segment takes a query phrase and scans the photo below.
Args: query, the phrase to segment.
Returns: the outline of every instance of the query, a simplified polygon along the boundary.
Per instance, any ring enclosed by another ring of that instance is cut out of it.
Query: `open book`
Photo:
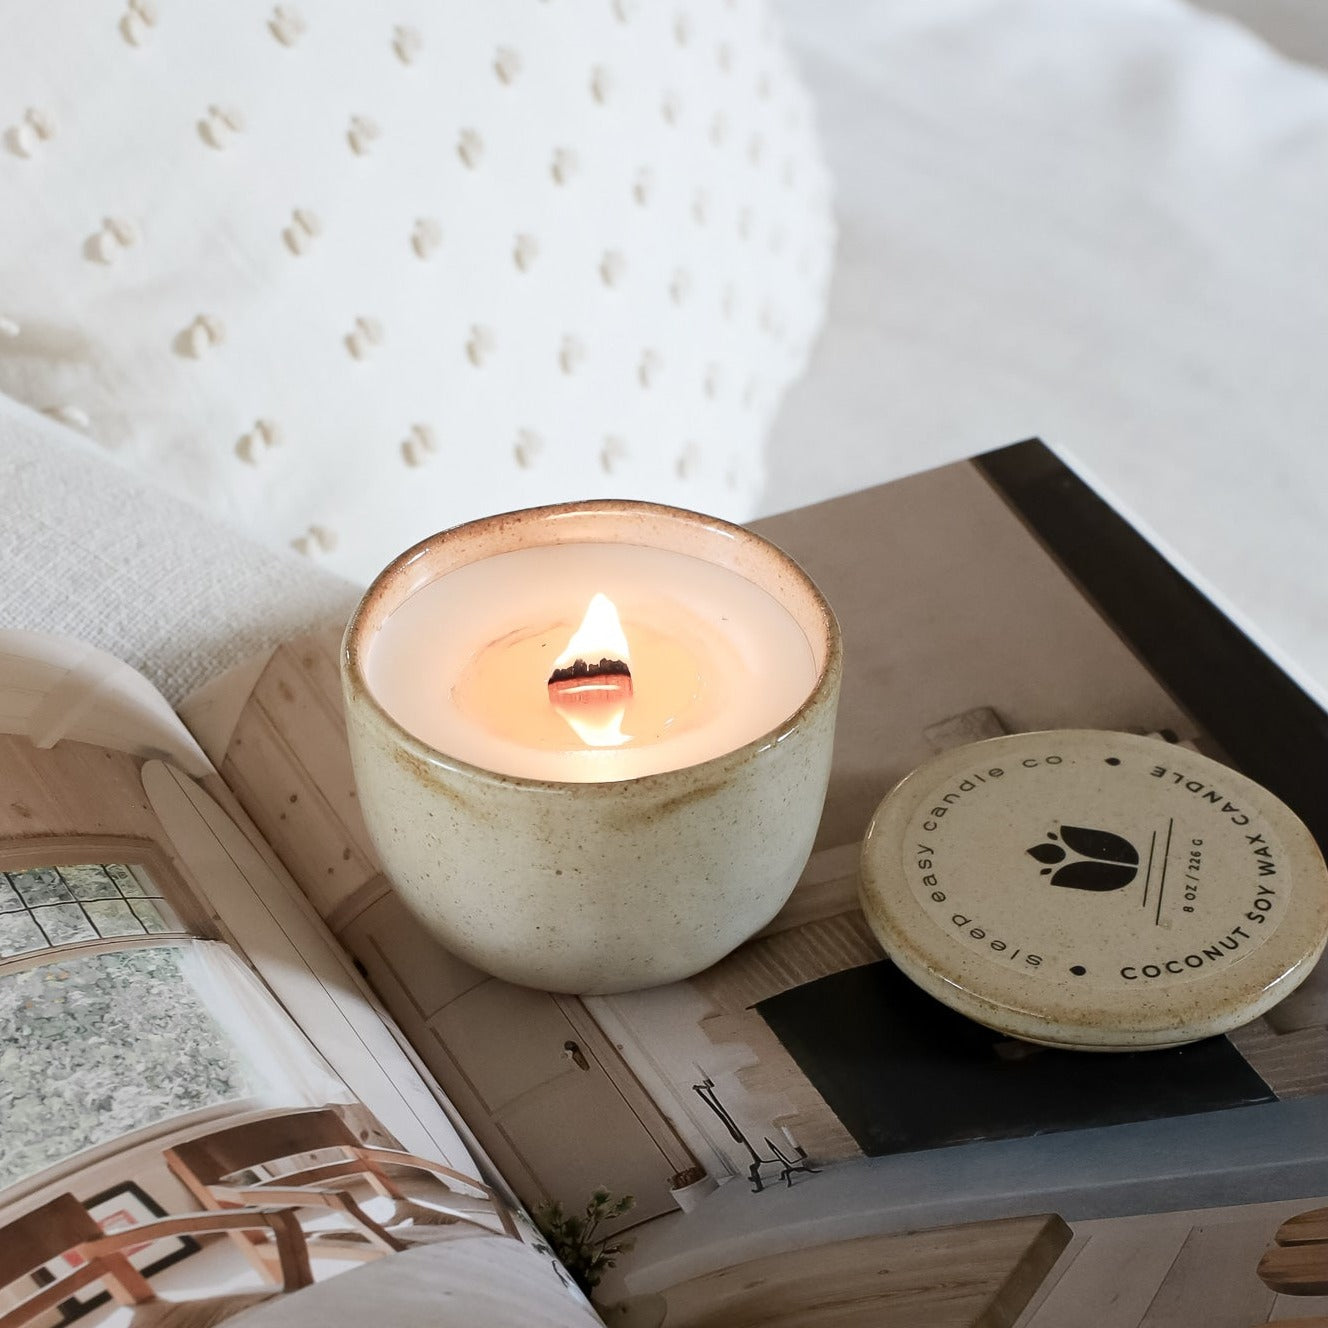
[[[937,750],[1001,732],[1073,727],[1133,730],[1191,742],[1268,784],[1323,838],[1328,812],[1315,785],[1327,729],[1322,712],[1041,445],[1027,444],[766,521],[757,528],[800,560],[838,611],[846,641],[845,679],[831,787],[816,849],[788,904],[763,932],[706,972],[667,987],[613,996],[567,997],[504,984],[452,957],[414,920],[382,873],[359,813],[341,711],[338,624],[282,646],[211,683],[174,714],[144,680],[73,643],[11,635],[0,644],[0,692],[6,729],[0,807],[0,1037],[0,1199],[27,1202],[76,1178],[80,1195],[111,1189],[128,1175],[168,1211],[187,1201],[161,1159],[162,1147],[235,1115],[336,1103],[362,1136],[430,1157],[492,1186],[509,1209],[580,1208],[599,1186],[634,1202],[606,1231],[724,1206],[729,1224],[761,1224],[760,1194],[783,1188],[782,1223],[825,1177],[884,1155],[1229,1108],[1328,1091],[1328,984],[1320,972],[1291,1000],[1232,1036],[1173,1051],[1096,1058],[1020,1047],[965,1021],[915,989],[884,958],[857,906],[857,845],[874,808],[893,783]],[[661,1248],[681,1268],[689,1218],[673,1218]],[[115,1039],[153,1049],[135,1074]],[[715,1234],[698,1223],[697,1248]]]

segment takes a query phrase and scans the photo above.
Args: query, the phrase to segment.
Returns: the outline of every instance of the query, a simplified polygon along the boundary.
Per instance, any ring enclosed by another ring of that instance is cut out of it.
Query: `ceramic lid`
[[[882,802],[863,842],[860,901],[871,927],[893,961],[928,993],[978,1022],[1029,1041],[1079,1049],[1130,1050],[1177,1045],[1238,1027],[1286,997],[1309,972],[1328,940],[1328,870],[1308,828],[1275,796],[1225,765],[1158,739],[1083,729],[999,737],[948,751],[909,774]]]

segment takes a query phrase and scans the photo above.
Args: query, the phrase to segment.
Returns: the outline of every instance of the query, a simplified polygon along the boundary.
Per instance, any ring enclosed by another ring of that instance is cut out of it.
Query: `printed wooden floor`
[[[1240,1328],[1328,1315],[1328,1298],[1274,1295],[1256,1277],[1256,1266],[1279,1224],[1294,1214],[1328,1204],[1322,1197],[1294,1201],[1074,1223],[1073,1238],[1015,1328]]]
[[[1009,1328],[1056,1264],[1072,1235],[1060,1217],[1043,1215],[963,1224],[910,1233],[886,1233],[783,1251],[724,1268],[675,1285],[666,1292],[668,1328],[910,1328]]]

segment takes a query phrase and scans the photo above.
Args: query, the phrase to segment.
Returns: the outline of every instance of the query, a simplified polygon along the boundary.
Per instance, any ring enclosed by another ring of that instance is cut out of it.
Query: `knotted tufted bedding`
[[[117,0],[93,13],[69,0],[18,0],[6,8],[0,66],[0,390],[82,432],[125,465],[257,537],[362,580],[425,534],[496,510],[608,493],[671,502],[741,519],[753,516],[764,479],[764,434],[791,378],[803,368],[822,310],[833,250],[828,181],[814,139],[811,110],[764,0],[731,3],[495,0],[459,6],[404,0],[388,9],[341,0],[184,5]]]

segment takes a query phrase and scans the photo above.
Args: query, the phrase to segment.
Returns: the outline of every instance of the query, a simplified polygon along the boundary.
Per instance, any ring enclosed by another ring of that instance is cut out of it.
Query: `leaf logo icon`
[[[1058,887],[1097,892],[1118,890],[1132,883],[1137,874],[1139,855],[1134,845],[1122,836],[1096,828],[1062,825],[1059,836],[1049,832],[1046,841],[1027,849],[1028,855],[1044,865],[1041,874],[1050,877],[1050,884]]]

